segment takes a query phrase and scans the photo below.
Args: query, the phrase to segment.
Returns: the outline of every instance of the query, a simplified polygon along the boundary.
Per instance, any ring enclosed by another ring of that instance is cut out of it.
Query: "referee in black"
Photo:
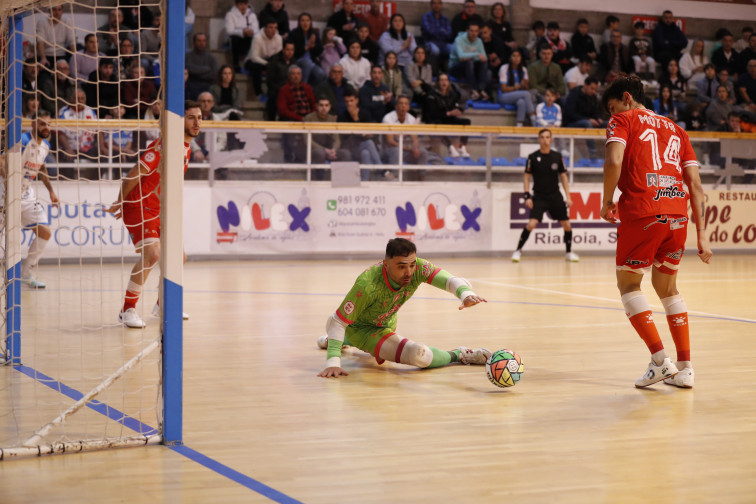
[[[517,248],[513,253],[511,258],[512,262],[519,262],[521,257],[521,250],[531,232],[542,219],[547,210],[552,218],[559,221],[564,230],[564,241],[566,249],[566,260],[572,262],[579,262],[579,256],[571,251],[572,237],[572,231],[567,210],[572,204],[567,174],[560,152],[551,150],[552,136],[550,129],[542,129],[537,136],[541,148],[528,156],[524,177],[524,185],[526,204],[530,211],[528,222],[520,237]],[[566,202],[559,190],[560,179],[566,196]],[[530,193],[530,181],[532,175],[533,181],[533,194]]]

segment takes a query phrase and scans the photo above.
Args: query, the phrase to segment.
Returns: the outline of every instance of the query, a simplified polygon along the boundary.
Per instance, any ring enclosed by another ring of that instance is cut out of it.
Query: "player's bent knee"
[[[47,240],[51,239],[51,232],[49,227],[47,226],[41,225],[36,228],[36,233],[40,239]]]

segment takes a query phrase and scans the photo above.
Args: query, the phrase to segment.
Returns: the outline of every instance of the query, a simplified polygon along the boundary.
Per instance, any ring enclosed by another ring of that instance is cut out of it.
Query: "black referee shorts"
[[[544,214],[547,210],[552,219],[559,221],[569,220],[566,204],[560,192],[548,195],[533,195],[533,207],[530,212],[529,218],[541,222]]]

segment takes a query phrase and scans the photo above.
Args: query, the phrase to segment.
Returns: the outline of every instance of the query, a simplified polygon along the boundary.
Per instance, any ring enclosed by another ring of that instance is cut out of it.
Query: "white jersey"
[[[36,179],[38,173],[41,167],[43,167],[50,150],[50,143],[44,138],[40,144],[36,141],[31,133],[27,132],[22,135],[22,163],[23,169],[22,192],[22,201],[31,201],[36,200],[36,196],[32,182]]]

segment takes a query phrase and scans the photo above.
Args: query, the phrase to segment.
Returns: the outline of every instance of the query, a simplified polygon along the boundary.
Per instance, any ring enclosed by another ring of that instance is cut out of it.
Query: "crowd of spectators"
[[[221,65],[208,47],[208,34],[190,31],[195,15],[187,9],[187,39],[192,42],[185,56],[185,97],[204,103],[208,118],[242,118],[245,99],[235,82],[239,72],[248,74],[256,97],[264,102],[267,120],[322,122],[356,122],[470,124],[463,116],[468,101],[497,104],[515,110],[517,125],[603,128],[608,118],[599,106],[601,89],[622,73],[637,73],[647,84],[650,108],[690,129],[729,130],[733,112],[752,124],[756,115],[756,33],[745,27],[738,38],[725,29],[717,31],[715,49],[708,55],[703,39],[690,42],[667,10],[650,33],[643,22],[624,28],[616,16],[608,16],[598,45],[585,18],[579,19],[571,36],[565,37],[558,21],[534,21],[528,43],[521,47],[515,39],[505,4],[495,3],[484,13],[473,0],[466,0],[451,20],[443,14],[443,0],[429,0],[429,10],[421,17],[419,37],[410,31],[402,14],[384,15],[379,0],[370,0],[370,8],[357,15],[354,0],[345,0],[320,32],[307,12],[297,13],[296,28],[289,28],[289,15],[282,0],[270,0],[258,15],[246,0],[236,0],[224,19],[231,64]],[[55,6],[37,22],[35,45],[24,64],[23,87],[34,99],[24,100],[25,114],[41,108],[58,117],[154,118],[160,84],[160,14],[143,7],[137,10],[111,9],[106,23],[84,38],[82,46],[77,48],[73,27],[62,21],[63,6]],[[394,163],[398,157],[398,141],[392,134],[378,138],[354,134],[341,141],[325,134],[313,143],[312,160],[327,161],[350,159]],[[149,136],[93,138],[86,132],[62,132],[54,138],[63,157],[131,156]],[[433,156],[417,144],[417,138],[409,135],[404,143],[404,162],[434,162]],[[287,161],[303,161],[302,143],[288,134],[284,150]],[[446,141],[451,157],[469,155],[464,138]],[[206,159],[207,145],[197,147],[194,161]],[[105,146],[116,143],[111,153],[102,152]]]

